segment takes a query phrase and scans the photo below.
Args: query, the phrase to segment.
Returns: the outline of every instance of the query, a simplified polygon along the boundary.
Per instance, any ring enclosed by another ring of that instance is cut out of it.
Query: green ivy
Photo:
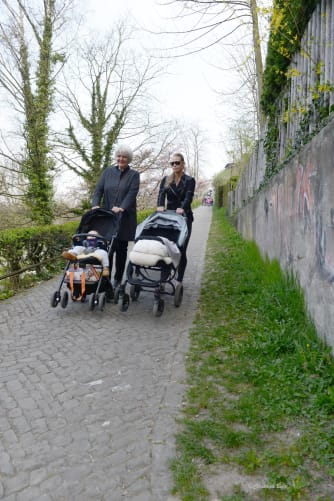
[[[268,121],[267,132],[264,141],[264,150],[266,154],[266,165],[265,178],[268,179],[274,175],[275,171],[275,166],[277,165],[278,143],[279,130],[275,119],[270,114]]]
[[[287,70],[294,54],[300,49],[301,39],[310,18],[315,8],[320,2],[320,0],[274,0],[273,13],[272,17],[266,62],[263,81],[263,89],[261,101],[261,105],[263,110],[266,115],[271,116],[275,113],[276,108],[274,103],[277,101],[277,97],[281,94],[287,81]]]

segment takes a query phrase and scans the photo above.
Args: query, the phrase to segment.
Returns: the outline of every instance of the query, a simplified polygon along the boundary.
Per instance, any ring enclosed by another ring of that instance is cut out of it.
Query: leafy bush
[[[3,276],[9,275],[9,283],[4,288],[17,289],[20,285],[20,276],[18,272],[21,270],[34,270],[35,273],[31,280],[40,278],[45,276],[45,273],[49,274],[59,269],[61,252],[64,248],[68,246],[72,235],[78,226],[78,222],[74,222],[61,225],[54,225],[4,230],[0,232],[0,274]]]
[[[29,286],[33,281],[49,278],[56,272],[60,271],[65,262],[61,257],[62,251],[71,245],[71,238],[76,231],[80,220],[59,225],[39,226],[4,230],[0,231],[0,277],[8,277],[8,279],[1,281],[0,299],[5,298],[13,294],[18,288]],[[143,221],[146,217],[152,213],[154,209],[149,209],[138,212],[138,223]],[[29,273],[31,269],[31,275],[27,276],[23,272]]]

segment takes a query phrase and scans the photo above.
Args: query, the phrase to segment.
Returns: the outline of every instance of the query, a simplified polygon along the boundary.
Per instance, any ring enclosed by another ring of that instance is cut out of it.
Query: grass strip
[[[303,295],[295,280],[282,272],[278,263],[263,259],[255,243],[243,240],[226,218],[223,211],[215,208],[208,243],[206,262],[197,314],[191,334],[191,344],[187,359],[188,388],[183,417],[180,422],[176,440],[176,456],[171,465],[175,487],[173,492],[185,501],[205,501],[210,499],[230,501],[280,500],[327,501],[334,499],[334,362],[329,348],[318,339],[314,326],[306,313]],[[210,488],[218,477],[223,479],[214,492]]]

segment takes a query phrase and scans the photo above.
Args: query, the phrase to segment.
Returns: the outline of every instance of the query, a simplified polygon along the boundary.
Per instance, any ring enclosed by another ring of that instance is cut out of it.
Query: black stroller
[[[57,289],[53,294],[51,298],[51,306],[56,307],[60,302],[61,308],[66,308],[70,298],[75,302],[85,302],[88,300],[90,310],[97,308],[103,312],[106,302],[112,302],[116,303],[121,300],[120,310],[126,311],[129,304],[129,295],[124,293],[124,288],[122,291],[114,290],[109,277],[103,276],[101,263],[96,257],[88,255],[75,261],[67,260],[65,268]],[[110,258],[113,243],[118,233],[120,221],[120,217],[112,212],[101,208],[98,208],[87,212],[83,215],[76,233],[72,238],[73,245],[84,245],[89,231],[94,230],[99,234],[97,241],[98,247],[107,251]],[[63,284],[67,285],[65,291],[61,293]]]
[[[174,306],[180,307],[183,296],[183,285],[179,282],[176,286],[173,282],[181,256],[181,252],[188,235],[188,229],[185,217],[170,210],[162,212],[155,212],[137,226],[134,246],[129,255],[129,260],[125,285],[130,284],[130,296],[133,301],[137,300],[141,291],[148,291],[154,293],[153,315],[157,317],[161,316],[164,310],[164,300],[161,296],[168,295],[174,297]]]

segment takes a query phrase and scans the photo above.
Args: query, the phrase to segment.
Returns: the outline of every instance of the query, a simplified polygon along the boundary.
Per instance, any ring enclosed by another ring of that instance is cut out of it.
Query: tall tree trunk
[[[53,219],[53,191],[50,173],[52,162],[49,156],[48,133],[49,135],[48,119],[51,109],[52,96],[53,92],[51,77],[52,41],[53,27],[52,23],[55,7],[55,0],[48,0],[44,3],[45,9],[43,23],[43,31],[40,39],[38,36],[39,48],[39,58],[36,76],[37,81],[35,95],[32,91],[27,47],[24,35],[21,39],[22,72],[25,114],[25,136],[27,147],[27,157],[24,163],[24,173],[28,180],[28,188],[25,199],[27,205],[30,209],[32,218],[37,224],[50,224]]]
[[[263,65],[261,49],[261,42],[259,28],[258,13],[258,9],[256,0],[250,0],[250,8],[252,20],[253,42],[256,72],[257,92],[257,106],[258,122],[262,131],[265,121],[265,117],[261,109],[260,102],[262,93],[263,85]]]
[[[23,174],[26,184],[24,192],[24,198],[28,211],[29,216],[36,224],[48,224],[52,222],[54,208],[52,174],[54,163],[50,156],[49,129],[49,119],[52,109],[54,94],[54,73],[55,65],[64,62],[64,54],[58,53],[54,50],[53,43],[56,38],[57,31],[62,30],[65,22],[65,13],[71,4],[72,0],[41,0],[37,3],[24,0],[0,0],[1,11],[0,28],[0,85],[8,94],[12,100],[11,105],[15,111],[19,111],[22,115],[22,121],[24,146],[19,148],[21,153],[14,155],[10,152],[8,157],[0,147],[0,157],[9,158],[18,166],[18,172]]]

